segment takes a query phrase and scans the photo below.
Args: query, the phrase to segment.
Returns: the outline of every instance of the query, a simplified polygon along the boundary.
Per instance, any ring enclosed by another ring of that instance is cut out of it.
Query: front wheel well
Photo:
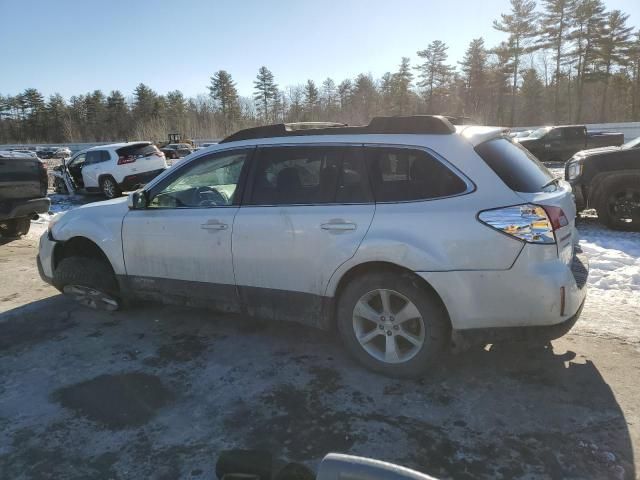
[[[54,270],[64,258],[73,257],[73,256],[78,257],[98,259],[104,261],[109,267],[113,271],[111,264],[106,255],[103,251],[97,244],[85,237],[77,236],[79,237],[73,237],[67,241],[58,243],[54,251]]]
[[[452,327],[449,314],[445,304],[441,297],[431,284],[411,270],[393,263],[376,261],[364,263],[356,266],[347,271],[340,279],[336,288],[334,296],[335,300],[331,317],[331,328],[333,329],[336,325],[337,308],[341,293],[348,284],[355,278],[375,272],[390,272],[402,276],[408,277],[421,289],[427,294],[432,296],[440,305],[446,317],[450,331]]]

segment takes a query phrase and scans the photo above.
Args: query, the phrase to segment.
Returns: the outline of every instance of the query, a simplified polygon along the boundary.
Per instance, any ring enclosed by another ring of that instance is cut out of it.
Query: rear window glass
[[[542,191],[542,187],[554,177],[539,160],[523,147],[504,138],[498,138],[480,144],[474,149],[478,154],[509,188],[517,192],[530,193]]]
[[[147,156],[157,152],[158,150],[156,146],[152,144],[138,144],[124,147],[117,150],[118,156],[127,156],[131,155],[136,156]]]
[[[465,183],[461,179],[442,163],[423,151],[413,149],[397,148],[367,147],[367,153],[370,167],[375,200],[381,202],[408,201],[453,196],[464,192],[467,188]]]

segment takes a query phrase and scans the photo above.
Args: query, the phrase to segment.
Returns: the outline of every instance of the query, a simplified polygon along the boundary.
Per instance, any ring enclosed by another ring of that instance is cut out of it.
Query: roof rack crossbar
[[[220,143],[227,143],[237,141],[264,138],[311,135],[381,134],[450,134],[455,133],[455,128],[446,117],[435,115],[416,115],[414,116],[374,117],[367,126],[348,126],[344,124],[325,122],[303,122],[291,124],[275,124],[249,128],[241,130],[223,139]]]

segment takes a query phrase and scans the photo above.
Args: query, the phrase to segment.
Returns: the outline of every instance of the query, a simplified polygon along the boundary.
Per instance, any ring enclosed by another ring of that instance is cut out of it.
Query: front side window
[[[246,150],[236,151],[230,152],[224,152],[207,157],[191,164],[180,170],[177,176],[169,177],[158,186],[158,191],[152,195],[149,204],[150,208],[201,208],[233,205],[235,199],[242,169],[251,151]]]
[[[367,147],[367,154],[372,180],[374,195],[377,202],[388,202],[421,200],[452,196],[463,193],[467,188],[465,182],[442,163],[424,151],[415,149],[378,147]]]
[[[256,205],[302,205],[336,203],[365,203],[371,201],[368,179],[359,148],[341,147],[303,146],[299,147],[268,147],[262,149],[255,169],[253,189],[249,204]]]
[[[68,167],[77,167],[83,165],[85,162],[86,154],[82,153],[84,154],[80,154],[75,157],[69,162]]]

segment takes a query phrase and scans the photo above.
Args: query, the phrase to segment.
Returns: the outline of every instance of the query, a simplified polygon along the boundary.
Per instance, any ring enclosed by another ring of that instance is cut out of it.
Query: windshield
[[[526,138],[537,139],[544,137],[551,129],[551,127],[543,127],[535,130],[529,134]]]
[[[640,136],[626,143],[621,146],[621,149],[626,150],[631,149],[640,148]]]

